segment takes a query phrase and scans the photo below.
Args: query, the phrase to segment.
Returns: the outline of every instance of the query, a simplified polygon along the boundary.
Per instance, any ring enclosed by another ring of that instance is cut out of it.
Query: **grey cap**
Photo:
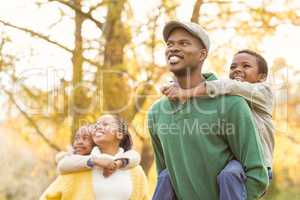
[[[195,37],[201,40],[203,44],[207,50],[208,51],[210,46],[210,42],[208,34],[204,28],[203,28],[198,24],[192,22],[188,22],[174,21],[176,20],[168,22],[164,27],[163,32],[164,41],[166,42],[167,41],[170,34],[175,28],[183,28]]]

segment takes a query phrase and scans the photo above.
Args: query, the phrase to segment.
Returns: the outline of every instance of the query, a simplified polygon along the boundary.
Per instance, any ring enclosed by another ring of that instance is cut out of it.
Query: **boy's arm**
[[[261,142],[254,124],[250,109],[247,104],[244,100],[239,98],[234,102],[230,102],[231,106],[224,114],[225,120],[225,126],[226,128],[224,134],[226,139],[235,158],[240,161],[244,168],[247,178],[246,184],[247,194],[247,199],[251,200],[259,198],[265,191],[268,184],[268,177],[266,168],[264,164],[264,160],[262,150]]]
[[[206,91],[205,91],[210,97],[214,97],[220,95],[237,95],[242,97],[246,99],[247,101],[253,108],[258,109],[269,114],[273,113],[272,112],[273,96],[271,89],[268,84],[264,82],[262,83],[256,83],[242,82],[230,79],[219,79],[221,80],[208,81],[204,82],[206,83]]]
[[[123,169],[129,169],[137,166],[138,165],[139,165],[141,158],[139,154],[139,153],[134,150],[130,150],[128,151],[127,151],[119,155],[116,160],[120,160],[125,159],[127,164],[124,164],[126,165],[121,168]]]

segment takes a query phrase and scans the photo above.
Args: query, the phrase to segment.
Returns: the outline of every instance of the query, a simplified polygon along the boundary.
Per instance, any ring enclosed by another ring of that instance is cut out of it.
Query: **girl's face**
[[[122,133],[119,132],[119,126],[116,119],[111,115],[103,115],[97,120],[92,136],[94,143],[99,146],[100,145],[106,143],[115,144],[119,144],[123,137]]]
[[[86,155],[90,154],[91,151],[94,145],[91,134],[88,127],[80,127],[75,136],[73,146],[76,155],[77,154],[82,155]]]
[[[259,67],[255,56],[251,55],[247,53],[239,53],[234,56],[232,63],[230,67],[230,71],[229,75],[230,79],[234,79],[239,81],[253,83],[261,82],[265,80],[265,78],[264,74],[259,73]]]

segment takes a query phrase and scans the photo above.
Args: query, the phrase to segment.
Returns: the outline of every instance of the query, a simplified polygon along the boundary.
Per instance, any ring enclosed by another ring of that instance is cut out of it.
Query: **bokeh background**
[[[229,65],[234,53],[239,50],[246,48],[258,51],[267,59],[270,69],[269,81],[275,92],[275,101],[273,117],[276,129],[276,143],[274,169],[274,179],[264,200],[293,200],[300,199],[300,94],[300,61],[299,57],[300,37],[300,0],[253,0],[249,1],[237,0],[153,0],[149,1],[131,0],[0,0],[0,151],[1,155],[0,174],[0,200],[36,200],[42,192],[56,176],[54,157],[56,153],[65,149],[71,144],[74,133],[79,126],[94,122],[101,113],[110,112],[120,113],[130,123],[131,133],[134,137],[135,149],[142,154],[142,165],[149,179],[150,190],[153,191],[156,175],[151,146],[146,126],[146,116],[149,106],[160,97],[159,87],[171,78],[165,66],[164,53],[164,43],[162,39],[162,27],[169,19],[178,19],[200,23],[209,33],[212,45],[208,59],[205,64],[204,71],[216,73],[220,77],[227,77]]]

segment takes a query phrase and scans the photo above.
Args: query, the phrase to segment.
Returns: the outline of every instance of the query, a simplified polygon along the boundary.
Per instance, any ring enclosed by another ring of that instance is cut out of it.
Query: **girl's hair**
[[[82,131],[86,131],[88,134],[89,132],[89,134],[91,138],[92,146],[95,146],[95,144],[93,140],[92,139],[92,125],[86,124],[88,125],[84,125],[80,127],[79,127],[75,134],[75,138],[74,136],[73,141],[74,142],[76,135],[80,133]]]
[[[123,134],[123,139],[121,141],[119,146],[123,148],[125,152],[131,149],[133,144],[132,141],[132,139],[128,129],[128,125],[126,121],[120,116],[116,114],[111,114],[116,121],[118,125],[118,131]]]
[[[256,52],[248,49],[246,49],[238,51],[235,55],[243,53],[246,53],[255,57],[258,65],[259,70],[259,74],[260,73],[268,75],[268,66],[266,61],[263,56],[262,56]]]

